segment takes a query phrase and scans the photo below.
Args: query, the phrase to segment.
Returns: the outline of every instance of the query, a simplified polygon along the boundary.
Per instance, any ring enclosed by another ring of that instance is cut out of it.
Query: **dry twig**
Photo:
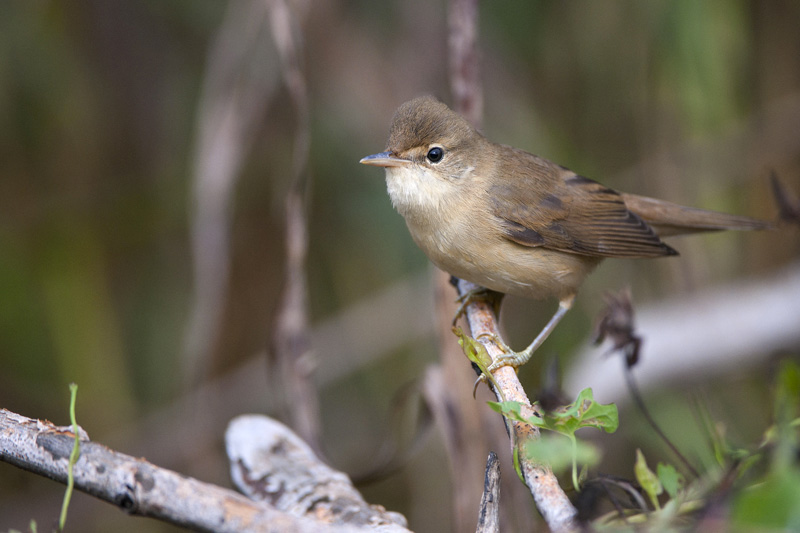
[[[520,467],[525,482],[530,490],[538,509],[552,531],[571,531],[577,527],[575,520],[577,512],[560,486],[557,479],[549,467],[535,462],[524,454],[525,443],[539,438],[539,429],[525,423],[506,420],[512,444],[519,450]],[[500,338],[496,318],[490,305],[485,301],[475,300],[467,305],[466,314],[472,336],[479,339],[493,359],[503,354],[501,350],[490,338]],[[530,418],[534,413],[533,408],[519,380],[514,368],[506,366],[497,369],[493,374],[498,389],[494,391],[498,401],[515,401],[521,403],[523,417]],[[459,280],[458,289],[462,296],[481,287],[463,280]]]
[[[499,462],[496,453],[491,452],[487,460],[483,494],[481,499],[481,503],[477,528],[475,533],[496,533],[500,531],[499,520],[500,471]]]

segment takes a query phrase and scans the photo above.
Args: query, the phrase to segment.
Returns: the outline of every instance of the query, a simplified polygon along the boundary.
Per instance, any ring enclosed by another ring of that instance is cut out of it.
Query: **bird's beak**
[[[411,163],[410,160],[401,158],[394,156],[388,151],[363,157],[359,162],[363,164],[382,167],[400,167],[405,166]]]

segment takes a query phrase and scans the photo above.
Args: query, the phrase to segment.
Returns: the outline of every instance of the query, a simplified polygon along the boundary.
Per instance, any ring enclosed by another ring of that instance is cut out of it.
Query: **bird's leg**
[[[478,300],[483,300],[491,304],[495,315],[498,316],[499,312],[500,304],[504,295],[503,293],[499,293],[483,287],[468,291],[456,300],[460,305],[452,321],[452,325],[455,326],[460,317],[464,314],[468,305]]]
[[[488,368],[488,371],[493,371],[503,366],[511,366],[515,368],[521,366],[531,359],[532,355],[547,338],[573,304],[575,296],[574,294],[560,300],[558,309],[547,324],[529,346],[521,352],[515,352],[509,348],[497,338],[493,336],[493,340],[505,353],[497,357]]]

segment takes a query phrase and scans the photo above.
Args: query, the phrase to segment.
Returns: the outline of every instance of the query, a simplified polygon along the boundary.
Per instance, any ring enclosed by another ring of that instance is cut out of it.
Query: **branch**
[[[500,531],[499,522],[500,469],[499,462],[496,454],[491,452],[487,460],[484,485],[484,489],[481,501],[478,524],[476,529],[476,533],[496,533]]]
[[[367,504],[345,473],[334,470],[320,461],[309,446],[286,426],[264,415],[242,415],[233,420],[226,431],[226,447],[231,465],[231,475],[237,487],[254,501],[267,501],[277,509],[297,515],[308,515],[326,523],[345,523],[356,526],[369,527],[369,531],[392,532],[407,532],[405,518],[400,514],[386,511],[382,506]]]
[[[539,438],[539,429],[523,422],[505,420],[512,439],[512,445],[518,453],[520,467],[525,483],[530,490],[537,507],[552,531],[570,531],[577,528],[576,520],[577,512],[560,486],[557,479],[550,468],[545,465],[539,464],[527,457],[525,451],[526,443]],[[500,337],[496,319],[490,304],[485,301],[476,300],[469,303],[466,309],[466,314],[472,336],[482,343],[493,360],[504,353],[497,345],[484,335]],[[503,366],[492,373],[499,389],[493,391],[499,401],[517,401],[523,406],[523,416],[529,418],[534,411],[513,367]],[[482,287],[460,279],[457,285],[459,294],[463,296]],[[525,412],[526,407],[530,412]]]
[[[303,516],[297,516],[277,510],[263,503],[256,503],[233,491],[200,481],[154,465],[141,458],[135,458],[112,450],[100,444],[90,441],[85,433],[80,429],[80,457],[74,467],[75,488],[121,508],[130,514],[154,518],[176,525],[202,531],[225,533],[248,532],[340,532],[389,531],[350,525],[331,525]],[[28,418],[0,408],[0,460],[62,483],[66,483],[69,457],[74,441],[74,434],[70,427],[59,427],[49,422]]]

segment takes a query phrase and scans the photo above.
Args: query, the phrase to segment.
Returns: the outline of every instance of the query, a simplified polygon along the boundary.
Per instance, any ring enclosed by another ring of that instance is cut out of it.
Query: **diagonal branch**
[[[253,501],[233,491],[194,479],[152,464],[145,460],[117,452],[91,440],[80,430],[80,457],[74,466],[75,488],[117,506],[132,515],[154,518],[165,522],[199,531],[223,533],[297,532],[304,533],[326,532],[337,533],[374,531],[393,532],[407,531],[400,526],[380,524],[385,527],[347,523],[337,525],[279,510],[267,504]],[[0,408],[0,460],[66,484],[69,456],[75,440],[71,427],[59,427],[47,421],[31,419]]]
[[[524,451],[526,442],[540,438],[539,429],[523,422],[506,420],[512,444],[518,454],[520,466],[524,481],[530,490],[538,509],[552,531],[570,531],[577,528],[576,518],[577,512],[560,486],[556,477],[548,466],[537,463],[528,457]],[[490,304],[485,301],[476,300],[467,306],[466,313],[472,336],[480,339],[493,360],[503,354],[500,348],[488,338],[499,336],[496,318]],[[535,412],[519,380],[515,369],[506,365],[494,371],[493,376],[498,387],[494,392],[499,401],[517,401],[523,406],[523,416],[528,418]],[[458,287],[459,294],[463,296],[481,287],[463,280],[459,280]]]

